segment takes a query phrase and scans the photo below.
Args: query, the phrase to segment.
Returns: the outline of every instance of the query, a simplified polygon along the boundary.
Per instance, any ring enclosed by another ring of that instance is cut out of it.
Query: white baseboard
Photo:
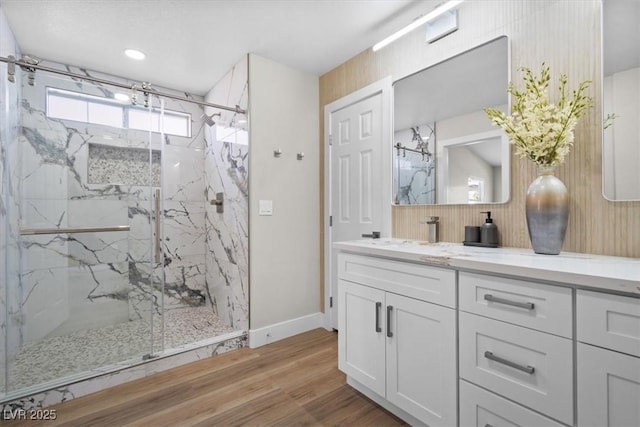
[[[324,317],[323,313],[320,312],[278,323],[257,329],[249,330],[249,347],[254,348],[278,341],[304,332],[319,328],[324,327]]]

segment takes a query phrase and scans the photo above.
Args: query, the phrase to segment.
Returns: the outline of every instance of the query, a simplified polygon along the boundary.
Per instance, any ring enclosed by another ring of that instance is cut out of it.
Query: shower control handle
[[[216,199],[210,201],[210,204],[216,206],[216,212],[219,213],[223,213],[224,211],[224,195],[222,192],[218,192],[217,194],[216,192]]]

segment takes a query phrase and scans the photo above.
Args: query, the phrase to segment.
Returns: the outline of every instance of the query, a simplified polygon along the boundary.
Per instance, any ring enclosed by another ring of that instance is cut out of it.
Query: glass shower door
[[[153,198],[160,185],[160,147],[153,147],[150,130],[128,128],[130,111],[147,114],[151,123],[152,110],[113,99],[119,89],[39,73],[33,86],[26,75],[21,76],[20,113],[21,126],[17,143],[10,147],[16,162],[10,165],[13,209],[8,211],[8,225],[15,242],[7,247],[7,263],[17,266],[13,274],[7,269],[6,305],[8,313],[6,348],[6,390],[9,395],[46,388],[128,365],[153,355],[154,318],[161,310],[161,293],[154,278],[163,265],[156,260],[157,206]]]

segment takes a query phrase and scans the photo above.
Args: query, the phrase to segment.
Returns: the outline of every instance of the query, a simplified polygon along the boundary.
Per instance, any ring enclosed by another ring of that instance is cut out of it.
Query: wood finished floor
[[[3,426],[43,425],[50,426],[171,426],[233,426],[237,425],[310,426],[401,426],[406,424],[347,385],[344,374],[337,370],[337,333],[318,329],[255,349],[244,348],[176,368],[50,407],[58,412],[56,421],[2,422]]]

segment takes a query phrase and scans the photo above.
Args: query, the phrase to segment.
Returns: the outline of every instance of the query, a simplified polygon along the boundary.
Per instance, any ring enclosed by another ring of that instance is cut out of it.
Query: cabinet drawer
[[[471,426],[480,427],[512,427],[527,426],[550,427],[562,427],[562,424],[556,422],[519,405],[498,396],[492,393],[475,386],[461,379],[460,384],[460,426],[467,427]]]
[[[471,273],[461,272],[459,276],[459,309],[465,311],[565,337],[572,338],[572,304],[571,289],[518,280]]]
[[[603,347],[640,357],[640,299],[636,298],[578,290],[576,303],[577,317],[577,337],[578,341]]]
[[[577,380],[578,426],[611,427],[617,427],[640,426],[640,358],[627,355],[585,344],[577,343],[577,354],[578,376]]]
[[[338,257],[338,275],[339,279],[358,283],[429,302],[455,308],[456,272],[452,270],[391,260],[340,253]]]
[[[461,377],[480,386],[487,388],[566,424],[573,425],[573,370],[572,341],[567,339],[471,314],[460,312],[459,317],[459,368]]]

